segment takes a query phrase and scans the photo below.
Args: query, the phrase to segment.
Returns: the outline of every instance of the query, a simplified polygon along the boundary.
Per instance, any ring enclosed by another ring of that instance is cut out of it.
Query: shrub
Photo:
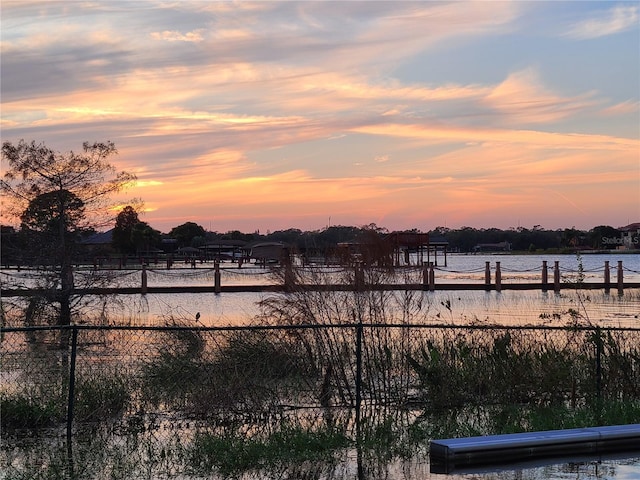
[[[308,460],[330,459],[337,450],[345,448],[353,443],[340,431],[326,427],[321,427],[309,429],[285,424],[277,431],[265,437],[230,434],[221,435],[209,434],[200,434],[196,436],[190,450],[189,456],[191,465],[195,470],[208,472],[214,467],[224,474],[273,465],[284,462],[300,462]]]
[[[48,427],[52,426],[59,422],[64,420],[64,416],[65,412],[52,400],[47,401],[31,398],[23,393],[13,395],[5,394],[0,395],[0,423],[3,429],[34,429]]]
[[[127,388],[127,383],[126,379],[119,375],[112,375],[100,374],[85,378],[80,378],[76,381],[75,388],[75,400],[74,419],[81,422],[92,422],[104,420],[122,413],[126,408],[129,403],[131,396]]]

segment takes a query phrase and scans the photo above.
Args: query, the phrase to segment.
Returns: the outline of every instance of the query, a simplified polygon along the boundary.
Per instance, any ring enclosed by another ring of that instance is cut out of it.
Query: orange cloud
[[[504,121],[509,122],[516,121],[530,123],[545,123],[554,122],[575,114],[589,107],[594,106],[595,102],[589,99],[590,95],[585,95],[569,98],[564,98],[550,92],[543,88],[537,72],[532,69],[526,69],[512,74],[504,81],[493,89],[483,100],[485,104],[505,114]]]

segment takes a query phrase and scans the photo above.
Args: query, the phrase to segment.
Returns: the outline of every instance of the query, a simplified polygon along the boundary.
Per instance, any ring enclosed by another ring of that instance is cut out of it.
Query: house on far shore
[[[107,230],[109,231],[95,233],[81,240],[81,244],[85,249],[86,254],[90,258],[109,256],[115,252],[112,245],[113,233],[114,229]]]
[[[618,229],[621,233],[621,245],[617,248],[622,250],[633,249],[640,249],[640,222],[636,222],[620,228]]]
[[[253,259],[258,263],[263,264],[273,264],[281,262],[286,252],[286,245],[281,242],[259,242],[247,246],[250,250],[249,257]]]

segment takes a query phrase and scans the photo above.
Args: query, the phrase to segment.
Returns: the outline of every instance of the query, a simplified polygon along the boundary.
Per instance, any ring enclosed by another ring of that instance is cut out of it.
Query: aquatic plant
[[[315,373],[307,358],[302,346],[284,332],[272,331],[262,329],[222,332],[192,331],[188,329],[178,329],[165,332],[170,340],[163,342],[158,355],[144,365],[141,378],[145,401],[152,406],[163,405],[167,408],[178,408],[192,415],[204,416],[213,415],[221,411],[253,410],[258,411],[278,404],[281,399],[287,397],[286,391],[300,393],[308,378],[314,377]]]
[[[53,426],[62,421],[63,421],[65,412],[60,408],[60,404],[51,399],[47,400],[31,397],[21,392],[16,394],[0,393],[0,424],[4,431],[20,429],[35,429]]]
[[[351,445],[352,441],[341,431],[326,427],[314,428],[304,428],[298,425],[284,423],[280,428],[266,437],[231,434],[220,435],[204,433],[196,435],[192,445],[187,448],[189,464],[195,472],[209,472],[214,469],[226,475],[247,470],[255,470],[284,463],[297,463],[314,460],[330,461],[337,452]]]
[[[81,422],[94,422],[108,419],[123,413],[131,401],[131,392],[129,388],[129,380],[122,374],[101,372],[97,374],[93,372],[91,376],[84,374],[77,379],[75,385],[75,403],[74,420]]]

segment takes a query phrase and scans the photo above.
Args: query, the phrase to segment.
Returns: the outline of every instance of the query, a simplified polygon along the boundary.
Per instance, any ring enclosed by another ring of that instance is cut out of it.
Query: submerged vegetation
[[[340,450],[352,445],[352,441],[345,434],[326,426],[311,429],[290,425],[284,425],[279,430],[264,438],[242,435],[227,435],[197,434],[189,450],[187,458],[190,468],[198,472],[206,472],[216,469],[223,474],[268,467],[274,467],[283,463],[298,463],[304,461],[331,461]]]
[[[406,459],[428,450],[429,439],[640,422],[640,329],[603,328],[594,324],[583,312],[579,303],[552,326],[502,326],[480,321],[464,326],[448,323],[443,315],[434,323],[433,307],[420,292],[381,291],[364,288],[354,291],[311,291],[294,287],[287,293],[275,293],[261,302],[261,313],[253,326],[206,328],[175,317],[161,327],[101,327],[5,328],[0,346],[3,355],[1,398],[3,442],[0,461],[9,478],[121,478],[182,475],[197,478],[240,477],[243,472],[274,471],[295,476],[305,469],[322,468],[337,472],[341,463],[353,462],[376,478],[393,459]],[[386,282],[385,270],[346,271],[343,281],[352,284],[360,273],[362,285]],[[64,439],[70,399],[73,403],[72,430],[67,430],[71,443]],[[73,330],[78,341],[59,342]],[[442,307],[450,313],[456,306],[451,301]],[[322,284],[323,278],[304,279]]]

